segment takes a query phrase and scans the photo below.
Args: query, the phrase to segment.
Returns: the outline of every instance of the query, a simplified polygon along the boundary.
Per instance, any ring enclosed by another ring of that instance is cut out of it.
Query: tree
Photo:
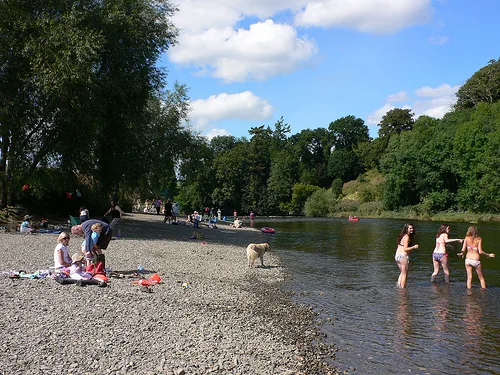
[[[270,176],[268,181],[269,199],[269,210],[272,212],[289,211],[292,197],[292,191],[294,184],[298,182],[298,175],[299,163],[296,156],[292,153],[290,149],[284,149],[273,153],[271,164]]]
[[[376,138],[367,142],[363,142],[359,143],[354,147],[354,151],[356,155],[361,166],[362,170],[366,170],[375,168],[379,168],[380,161],[387,147],[387,143],[386,139],[382,138]]]
[[[264,212],[263,206],[268,206],[264,200],[267,196],[267,182],[269,178],[271,163],[271,157],[273,138],[273,133],[269,126],[263,126],[251,128],[249,132],[251,136],[247,158],[247,166],[248,184],[241,189],[244,191],[243,199],[241,203],[241,208],[245,211],[252,209],[256,210],[260,212]]]
[[[356,179],[361,172],[361,168],[358,161],[356,154],[352,150],[340,149],[338,150],[334,150],[331,154],[328,161],[328,173],[329,177],[333,180],[340,179],[345,182]]]
[[[241,143],[232,149],[217,156],[214,161],[214,165],[216,176],[215,188],[212,193],[212,201],[225,212],[232,212],[233,208],[239,210],[243,197],[244,189],[249,183],[248,165],[249,147],[248,141],[245,143]]]
[[[46,166],[62,168],[71,173],[77,172],[97,176],[105,192],[114,192],[125,182],[131,160],[138,159],[136,151],[145,145],[137,142],[145,120],[151,98],[158,98],[164,86],[165,74],[155,65],[161,54],[175,42],[177,32],[169,20],[175,9],[166,1],[141,0],[132,2],[123,1],[105,2],[91,0],[58,2],[49,0],[31,1],[12,0],[0,2],[0,139],[1,205],[7,204],[9,175]]]
[[[330,123],[328,128],[332,132],[333,138],[333,146],[337,149],[344,149],[351,150],[353,147],[362,142],[366,142],[370,140],[368,127],[364,124],[364,120],[350,115],[339,119]]]
[[[210,146],[213,151],[215,156],[216,156],[222,153],[230,150],[235,147],[237,143],[237,139],[233,136],[229,136],[223,135],[225,136],[217,136],[213,137],[210,141]]]
[[[453,150],[453,144],[456,128],[453,123],[431,118],[427,116],[421,116],[416,122],[412,132],[405,132],[391,136],[388,148],[381,161],[381,168],[386,181],[383,196],[384,204],[387,209],[396,209],[402,207],[421,203],[430,196],[434,200],[433,204],[428,204],[428,208],[432,210],[440,210],[449,208],[455,203],[452,198],[457,189],[457,177],[454,171],[454,164],[457,157]],[[437,200],[437,193],[441,195]]]
[[[413,118],[414,114],[411,111],[411,109],[406,109],[394,108],[386,113],[382,118],[381,122],[377,125],[380,127],[378,133],[379,137],[388,139],[391,135],[395,134],[399,134],[404,131],[412,130],[414,122]]]
[[[323,128],[319,128],[314,130],[306,129],[297,134],[291,136],[289,139],[290,144],[300,163],[300,182],[323,187],[329,187],[332,181],[327,174],[327,164],[333,142],[331,132]]]
[[[479,103],[471,113],[456,113],[455,117],[459,116],[464,120],[460,122],[455,141],[455,155],[457,155],[457,170],[460,177],[460,185],[458,191],[458,200],[459,208],[463,210],[470,210],[476,212],[485,212],[500,213],[500,101],[493,104]]]
[[[454,106],[455,110],[467,109],[476,107],[480,102],[493,103],[500,100],[500,60],[493,60],[495,59],[489,61],[488,65],[482,68],[471,76],[460,88],[456,94],[457,100]]]
[[[292,206],[296,212],[302,212],[305,204],[309,197],[313,195],[314,192],[324,190],[319,187],[314,185],[301,183],[298,183],[293,186],[292,202]]]

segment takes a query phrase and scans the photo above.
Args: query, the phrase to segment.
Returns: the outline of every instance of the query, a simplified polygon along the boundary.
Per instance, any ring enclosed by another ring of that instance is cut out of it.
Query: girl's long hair
[[[443,233],[445,233],[447,228],[449,228],[449,225],[445,224],[441,224],[436,235],[436,238],[440,238],[438,237]]]
[[[404,225],[402,230],[398,237],[397,243],[400,244],[402,239],[405,235],[408,235],[409,237],[409,243],[413,243],[412,242],[416,236],[416,231],[414,225],[410,223],[408,223]],[[413,233],[409,233],[408,230],[410,226],[413,227]]]
[[[479,235],[479,233],[477,227],[473,225],[468,228],[466,235],[466,237],[472,237],[473,239],[481,237]]]

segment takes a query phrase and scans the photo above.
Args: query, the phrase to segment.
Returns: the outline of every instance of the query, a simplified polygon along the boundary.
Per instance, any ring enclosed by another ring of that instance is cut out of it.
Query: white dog
[[[248,245],[246,250],[247,254],[248,266],[250,267],[254,267],[254,263],[256,259],[260,258],[261,260],[262,267],[264,267],[263,256],[266,251],[270,251],[270,245],[267,243],[255,244],[253,243]]]

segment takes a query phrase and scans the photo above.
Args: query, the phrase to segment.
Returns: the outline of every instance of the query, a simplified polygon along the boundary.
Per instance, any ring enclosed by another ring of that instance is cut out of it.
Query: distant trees
[[[394,108],[386,113],[379,124],[379,129],[378,134],[380,138],[384,138],[388,139],[391,135],[398,134],[404,131],[411,130],[413,127],[414,121],[413,119],[414,113],[411,112],[411,109]]]
[[[0,3],[0,206],[19,201],[39,207],[54,207],[55,197],[66,196],[78,189],[88,196],[97,199],[113,195],[150,198],[164,193],[177,199],[185,210],[214,206],[226,213],[236,210],[245,214],[253,210],[259,215],[299,213],[314,215],[331,215],[339,211],[374,213],[408,207],[427,213],[448,210],[500,213],[500,63],[494,59],[471,77],[458,92],[456,108],[441,119],[422,116],[415,120],[411,109],[394,108],[384,115],[379,125],[378,139],[371,139],[363,120],[351,115],[334,120],[325,128],[305,129],[291,136],[290,127],[281,117],[273,126],[262,125],[250,129],[248,139],[221,135],[210,140],[182,125],[189,115],[189,98],[186,86],[176,83],[167,90],[164,72],[157,67],[159,55],[176,42],[176,28],[169,22],[174,9],[169,2],[148,0],[103,2],[94,0],[55,2],[48,0],[31,1],[11,0]]]
[[[482,102],[491,103],[497,102],[500,98],[500,60],[489,60],[489,64],[482,68],[471,76],[460,88],[457,93],[457,101],[454,107],[456,110],[460,110],[473,108]]]
[[[339,119],[329,124],[329,129],[332,134],[332,143],[333,149],[328,161],[328,174],[332,181],[336,179],[340,179],[345,182],[356,178],[362,171],[362,166],[354,149],[358,144],[370,141],[368,128],[362,119],[350,115]]]

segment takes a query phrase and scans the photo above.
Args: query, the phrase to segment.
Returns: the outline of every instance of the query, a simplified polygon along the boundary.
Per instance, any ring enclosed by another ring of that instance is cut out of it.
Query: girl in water
[[[446,244],[453,242],[462,242],[462,239],[449,239],[448,235],[450,231],[450,226],[442,223],[436,235],[436,244],[432,256],[433,261],[434,271],[431,276],[431,282],[434,282],[439,271],[440,264],[442,268],[445,276],[445,282],[449,283],[448,255],[446,251]]]
[[[395,260],[400,270],[400,274],[398,279],[397,286],[401,288],[406,288],[407,277],[409,266],[409,253],[413,250],[419,249],[417,244],[410,246],[416,235],[416,233],[413,224],[405,224],[398,238],[398,242],[397,249],[395,256]]]
[[[480,280],[481,288],[485,289],[486,285],[481,266],[480,255],[484,254],[491,258],[495,257],[495,253],[485,253],[482,249],[482,238],[479,236],[477,228],[474,226],[470,226],[466,234],[461,253],[456,254],[463,257],[466,252],[465,264],[467,275],[467,288],[470,289],[472,288],[472,278],[473,268],[475,268],[479,279]]]

